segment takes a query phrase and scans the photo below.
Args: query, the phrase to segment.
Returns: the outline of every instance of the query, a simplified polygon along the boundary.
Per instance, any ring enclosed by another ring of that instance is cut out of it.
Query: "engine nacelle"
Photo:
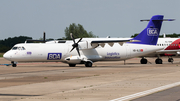
[[[91,44],[91,41],[84,41],[79,43],[79,48],[82,49],[93,49],[99,46],[99,44],[98,43],[94,44]]]
[[[73,64],[77,64],[81,63],[82,59],[78,56],[73,56],[65,58],[65,61],[68,63]]]
[[[180,52],[177,52],[178,55],[180,55]]]

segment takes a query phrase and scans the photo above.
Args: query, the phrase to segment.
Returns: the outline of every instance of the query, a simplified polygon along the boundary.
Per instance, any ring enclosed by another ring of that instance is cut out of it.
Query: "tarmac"
[[[125,101],[134,100],[141,97],[145,96],[150,94],[138,96],[124,100],[117,99],[126,96],[149,90],[178,82],[180,82],[180,58],[174,58],[174,63],[167,63],[168,58],[163,58],[163,64],[154,64],[155,58],[148,58],[149,62],[148,64],[140,64],[140,58],[134,58],[132,59],[126,60],[126,64],[124,66],[124,61],[109,61],[97,62],[93,64],[93,67],[86,67],[83,65],[78,65],[75,67],[70,67],[66,64],[59,62],[44,62],[22,63],[18,63],[17,67],[6,66],[4,65],[0,65],[0,101]],[[0,57],[0,64],[5,64],[11,62]],[[160,92],[167,89],[160,90],[151,93]],[[177,100],[180,99],[178,96]]]

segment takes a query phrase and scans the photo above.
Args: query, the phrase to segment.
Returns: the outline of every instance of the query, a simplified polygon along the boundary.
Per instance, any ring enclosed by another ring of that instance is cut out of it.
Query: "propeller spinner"
[[[74,43],[75,44],[72,44],[73,47],[70,52],[74,50],[75,47],[77,51],[79,56],[80,56],[79,47],[78,49],[78,44],[82,39],[81,37],[77,43],[76,43],[74,38],[71,32],[70,35]]]

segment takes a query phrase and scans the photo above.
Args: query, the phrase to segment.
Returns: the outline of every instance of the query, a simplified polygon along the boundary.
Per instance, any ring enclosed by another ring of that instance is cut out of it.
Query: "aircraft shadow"
[[[19,94],[0,94],[0,96],[42,96],[40,95],[31,95]]]

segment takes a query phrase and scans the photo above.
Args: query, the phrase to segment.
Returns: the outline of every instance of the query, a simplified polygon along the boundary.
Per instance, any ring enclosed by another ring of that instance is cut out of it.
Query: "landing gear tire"
[[[157,64],[162,64],[162,59],[156,59],[155,62]]]
[[[18,65],[16,64],[12,64],[12,67],[16,67]]]
[[[69,64],[69,67],[75,67],[77,65],[75,64]]]
[[[88,67],[92,67],[92,63],[90,62],[85,62],[85,66]]]
[[[16,67],[17,65],[17,63],[13,61],[11,62],[12,66],[12,67]]]
[[[143,58],[140,60],[141,65],[142,64],[147,64],[147,59]]]
[[[168,61],[169,62],[173,62],[174,61],[173,58],[169,58]]]

